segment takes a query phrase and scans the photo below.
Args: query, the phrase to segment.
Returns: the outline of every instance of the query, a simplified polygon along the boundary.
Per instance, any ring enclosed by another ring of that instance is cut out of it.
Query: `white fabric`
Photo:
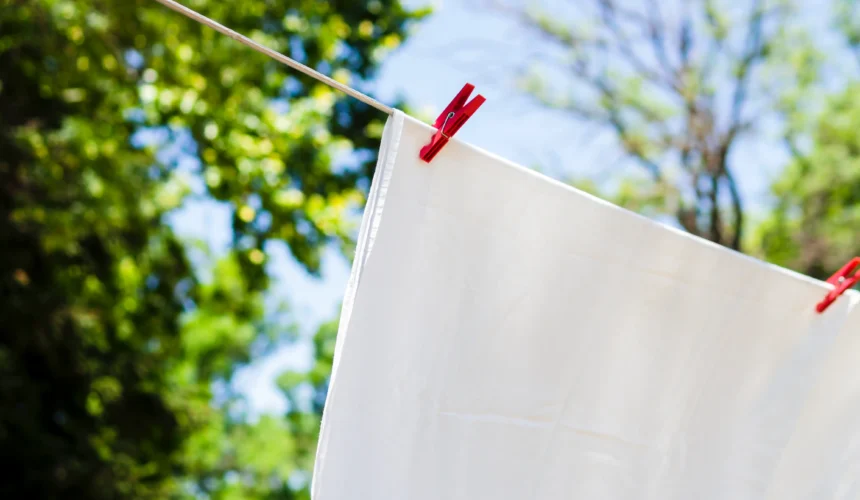
[[[860,498],[860,317],[857,292],[846,293],[821,316],[813,308],[828,290],[828,285],[732,252],[631,213],[453,139],[429,166],[417,157],[433,131],[399,112],[388,122],[343,312],[333,374],[317,455],[313,486],[314,500],[416,500],[837,499]]]

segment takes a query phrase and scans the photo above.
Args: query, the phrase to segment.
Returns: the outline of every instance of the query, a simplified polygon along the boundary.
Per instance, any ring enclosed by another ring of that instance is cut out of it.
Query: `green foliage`
[[[792,83],[780,96],[779,109],[784,118],[784,138],[792,159],[772,185],[773,208],[762,221],[751,239],[751,250],[763,258],[818,278],[826,278],[860,251],[856,230],[860,221],[860,138],[857,133],[860,122],[860,106],[858,77],[860,46],[857,42],[860,24],[856,2],[834,0],[834,40],[842,45],[831,43],[827,52],[818,48],[815,38],[801,32],[777,49],[789,64],[789,72],[772,76]]]
[[[774,184],[776,207],[757,232],[758,245],[764,258],[819,278],[826,278],[851,258],[860,253],[860,238],[856,237],[860,224],[860,109],[860,84],[855,83],[839,94],[831,98],[815,122],[812,147],[809,153],[799,153]]]
[[[835,18],[837,27],[844,36],[849,47],[854,51],[855,57],[857,57],[860,50],[860,7],[855,0],[836,0],[835,5],[836,14]]]
[[[149,0],[0,0],[0,311],[4,332],[0,340],[0,447],[5,467],[0,492],[4,498],[155,498],[207,496],[215,498],[295,497],[305,486],[286,483],[296,471],[309,471],[320,404],[318,400],[306,411],[293,410],[285,419],[269,417],[251,423],[234,407],[235,394],[213,407],[213,382],[225,387],[236,368],[271,346],[295,337],[281,316],[262,307],[266,284],[264,243],[280,239],[310,272],[318,270],[322,246],[347,239],[351,229],[347,214],[364,200],[360,187],[367,182],[384,116],[294,73],[256,53]],[[419,17],[393,0],[298,2],[189,0],[187,5],[301,61],[362,88],[380,59],[403,40],[408,24]],[[190,192],[228,202],[234,207],[230,253],[210,261],[205,280],[188,263],[189,242],[181,242],[166,223],[166,214],[183,204]]]

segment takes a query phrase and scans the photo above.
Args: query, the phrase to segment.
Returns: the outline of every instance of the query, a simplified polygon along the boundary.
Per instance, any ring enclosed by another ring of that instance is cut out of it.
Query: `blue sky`
[[[535,167],[554,177],[570,175],[598,175],[607,168],[618,168],[623,158],[611,135],[592,126],[578,123],[559,113],[543,109],[518,92],[511,78],[515,69],[527,63],[535,47],[529,35],[504,14],[476,7],[476,0],[433,2],[435,12],[418,27],[407,43],[386,60],[374,85],[375,94],[382,100],[390,102],[401,95],[424,115],[434,118],[467,81],[474,84],[488,100],[458,134],[459,138],[529,167]],[[269,247],[269,269],[274,278],[273,294],[287,298],[303,331],[310,334],[318,323],[334,317],[349,273],[349,263],[335,251],[328,252],[323,265],[321,280],[310,277],[291,259],[282,244]],[[305,367],[310,357],[308,342],[286,347],[240,371],[233,384],[247,395],[252,412],[277,412],[284,410],[284,402],[275,388],[274,380],[284,369]],[[753,167],[741,171],[745,199],[763,203],[770,179],[786,161],[784,155],[766,133],[755,140],[741,142],[737,153],[742,162]],[[172,222],[180,234],[205,239],[215,248],[224,248],[229,242],[230,213],[224,206],[208,202],[192,202],[174,215]],[[426,2],[408,0],[408,5],[417,6]]]

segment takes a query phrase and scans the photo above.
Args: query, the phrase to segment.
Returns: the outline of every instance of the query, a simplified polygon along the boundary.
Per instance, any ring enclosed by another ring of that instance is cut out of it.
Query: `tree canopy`
[[[843,51],[824,51],[808,38],[791,54],[792,68],[796,85],[781,96],[779,107],[785,118],[784,140],[792,159],[773,183],[771,195],[772,208],[756,230],[753,249],[757,255],[767,260],[821,279],[826,278],[855,256],[860,255],[860,239],[856,236],[860,217],[860,137],[857,133],[860,121],[860,8],[852,0],[834,0],[831,5],[833,15],[831,33]]]
[[[320,404],[295,403],[285,418],[268,416],[250,422],[236,404],[227,384],[236,369],[275,344],[290,341],[295,331],[283,316],[264,307],[266,241],[284,240],[294,257],[311,272],[318,271],[322,246],[350,240],[350,212],[361,205],[384,115],[355,102],[149,0],[0,0],[0,278],[2,282],[0,356],[0,443],[5,465],[0,491],[7,498],[154,498],[207,496],[214,498],[307,498],[305,477],[311,466]],[[397,0],[297,2],[188,0],[187,5],[340,80],[363,88],[386,53],[401,44],[408,26],[423,14],[406,10]],[[165,217],[191,196],[218,199],[233,206],[230,252],[204,258],[205,274],[188,260],[200,243],[178,239]],[[219,385],[226,394],[220,401],[213,397]]]

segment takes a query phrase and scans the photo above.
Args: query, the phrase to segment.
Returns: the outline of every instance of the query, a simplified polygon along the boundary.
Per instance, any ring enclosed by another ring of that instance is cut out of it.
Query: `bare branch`
[[[679,36],[679,42],[678,46],[679,50],[679,59],[681,62],[681,73],[685,72],[690,66],[690,56],[693,46],[693,29],[692,20],[689,14],[689,10],[685,7],[685,13],[681,24]]]
[[[664,76],[659,75],[655,71],[648,67],[636,53],[632,42],[620,26],[618,22],[618,9],[615,4],[614,0],[598,0],[601,10],[601,18],[617,40],[617,45],[619,52],[638,73],[645,78],[674,90],[676,90],[676,85],[670,75]]]
[[[652,49],[657,59],[667,74],[672,75],[676,73],[667,55],[667,52],[664,33],[666,29],[660,9],[658,0],[647,0],[647,10],[650,14],[648,21],[648,31]]]
[[[704,8],[705,12],[705,19],[709,28],[713,31],[713,35],[711,39],[711,43],[703,67],[704,70],[708,76],[715,66],[716,58],[719,54],[723,52],[724,46],[725,33],[723,33],[724,27],[720,25],[716,17],[717,7],[713,4],[713,0],[705,0]]]
[[[724,168],[724,177],[727,182],[731,199],[732,207],[732,215],[733,235],[729,247],[740,252],[743,237],[744,227],[744,215],[743,204],[737,183],[733,173],[730,168]]]
[[[755,0],[748,27],[746,44],[746,51],[741,61],[732,101],[729,129],[730,133],[740,125],[743,107],[746,100],[750,74],[755,63],[763,57],[764,53],[763,34],[763,24],[765,13],[763,6],[763,0]]]
[[[719,205],[720,177],[716,176],[712,176],[708,195],[708,199],[710,204],[710,239],[716,242],[722,242],[722,221],[721,221]]]
[[[590,62],[584,51],[576,51],[576,57],[571,66],[573,73],[583,82],[593,87],[610,103],[613,108],[618,109],[622,103],[617,90],[610,84],[605,76],[593,74]],[[519,12],[520,17],[533,29],[545,37],[558,43],[565,43],[574,46],[580,43],[589,43],[592,50],[605,52],[609,50],[609,44],[602,42],[597,42],[573,36],[562,36],[555,32],[547,29],[533,18],[525,13]],[[625,101],[623,104],[630,110],[636,112],[650,124],[658,127],[665,136],[670,136],[663,117],[656,114],[654,110],[649,108],[641,103]],[[585,108],[575,103],[565,103],[565,107],[581,118],[588,118],[593,120],[612,123],[610,117]],[[619,31],[618,40],[621,45],[626,45],[629,56],[635,60],[635,55],[629,49],[629,41],[623,33]],[[614,24],[615,20],[612,12],[607,12],[606,24]],[[624,125],[620,113],[616,113],[614,118],[620,124]],[[604,4],[608,4],[611,11],[611,0],[597,0]],[[642,64],[642,72],[648,70],[641,61],[637,64]],[[654,164],[650,161],[649,170],[655,168]],[[651,72],[651,78],[659,78],[655,73]],[[552,104],[544,100],[544,104]],[[608,54],[599,59],[605,59]]]
[[[701,0],[685,3],[680,16],[669,21],[660,13],[660,0],[645,0],[632,8],[627,0],[591,0],[596,9],[597,35],[588,35],[555,20],[512,7],[522,24],[555,46],[573,52],[570,59],[557,59],[555,68],[563,70],[575,82],[573,102],[555,98],[541,86],[533,93],[544,105],[567,113],[573,117],[603,124],[612,130],[629,157],[646,170],[654,183],[668,191],[670,198],[663,206],[686,230],[738,250],[743,239],[744,205],[735,174],[729,167],[728,152],[739,136],[750,128],[757,117],[753,115],[756,69],[765,60],[771,39],[769,18],[781,7],[766,7],[766,0],[749,0],[753,7],[745,23],[735,26],[724,22],[714,0]],[[736,65],[726,95],[730,103],[727,109],[717,102],[717,92],[704,84],[710,81],[724,81],[724,77],[711,78],[712,73],[722,70],[721,57]],[[681,180],[671,179],[666,170],[675,166],[663,164],[667,158],[680,158]],[[742,45],[737,54],[730,46],[736,35],[741,35]],[[647,91],[657,91],[657,102],[647,95]],[[664,104],[677,114],[667,115],[663,109]],[[705,30],[701,30],[697,20],[704,18]]]

